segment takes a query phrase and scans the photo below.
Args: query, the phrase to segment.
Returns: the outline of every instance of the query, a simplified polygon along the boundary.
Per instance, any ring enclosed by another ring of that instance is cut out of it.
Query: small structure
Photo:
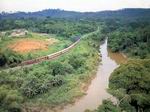
[[[15,29],[15,31],[14,29],[10,35],[10,37],[22,37],[28,34],[28,31],[24,29]]]
[[[4,36],[5,36],[6,32],[0,32],[0,42]]]
[[[0,31],[0,36],[5,36],[6,32],[2,31],[1,33]]]

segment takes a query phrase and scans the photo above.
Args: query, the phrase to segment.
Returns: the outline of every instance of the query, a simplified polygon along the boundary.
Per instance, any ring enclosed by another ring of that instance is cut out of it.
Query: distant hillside
[[[93,12],[86,12],[82,13],[80,12],[68,11],[57,9],[49,9],[41,11],[35,12],[31,12],[27,13],[23,12],[11,13],[13,14],[7,13],[1,13],[0,15],[0,19],[5,18],[34,18],[34,17],[39,18],[44,18],[48,17],[53,18],[57,18],[74,19],[91,18],[120,18],[120,17],[125,18],[134,18],[138,17],[142,18],[142,17],[146,18],[150,18],[150,9],[146,9],[134,8],[135,9],[129,8],[131,9],[123,9],[115,11],[109,11]]]
[[[34,18],[32,17],[41,18],[49,17],[54,18],[74,18],[78,17],[82,15],[82,13],[70,11],[66,11],[58,9],[46,9],[48,10],[44,10],[36,12],[30,12],[26,13],[24,12],[10,13],[12,14],[8,13],[2,13],[0,14],[0,18]]]

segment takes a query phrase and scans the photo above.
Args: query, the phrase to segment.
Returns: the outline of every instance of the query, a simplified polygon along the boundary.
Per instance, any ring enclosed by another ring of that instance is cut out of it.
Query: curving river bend
[[[62,112],[83,112],[87,109],[93,110],[97,108],[102,102],[104,99],[108,99],[109,98],[114,101],[115,101],[115,98],[111,95],[109,93],[108,94],[106,90],[108,87],[109,81],[109,77],[114,70],[115,69],[119,66],[119,64],[126,62],[128,60],[120,53],[115,53],[109,52],[111,51],[107,49],[107,38],[104,43],[100,46],[100,50],[102,57],[102,61],[98,68],[98,70],[96,76],[92,81],[87,91],[85,96],[84,96],[76,102],[74,104],[65,106]]]

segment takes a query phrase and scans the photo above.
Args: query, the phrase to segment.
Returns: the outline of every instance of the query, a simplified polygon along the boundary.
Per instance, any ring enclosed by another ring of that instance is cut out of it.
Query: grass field
[[[7,37],[7,36],[1,41],[0,42],[0,51],[5,51],[6,49],[10,49],[15,51],[24,56],[24,60],[35,58],[41,56],[47,55],[58,51],[65,48],[65,47],[69,46],[72,42],[68,39],[64,39],[60,37],[56,37],[55,35],[51,35],[35,33],[29,32],[26,36],[22,37]]]

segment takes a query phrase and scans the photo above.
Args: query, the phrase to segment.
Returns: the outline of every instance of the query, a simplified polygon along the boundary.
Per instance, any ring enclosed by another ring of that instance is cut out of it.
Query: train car
[[[76,41],[68,47],[62,50],[52,54],[45,56],[34,59],[25,61],[24,60],[21,64],[21,66],[33,64],[41,62],[41,61],[53,59],[67,52],[72,48],[79,42],[81,38],[79,36],[75,38]]]
[[[31,60],[23,61],[21,64],[22,66],[27,65],[34,64],[36,61],[36,59]]]

